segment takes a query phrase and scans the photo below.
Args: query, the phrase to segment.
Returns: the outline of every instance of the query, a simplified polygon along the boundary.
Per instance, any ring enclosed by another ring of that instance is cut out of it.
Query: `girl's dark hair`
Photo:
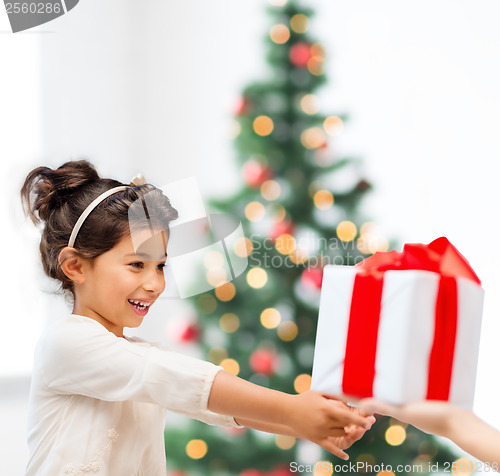
[[[29,173],[21,190],[21,197],[27,214],[36,225],[43,222],[43,227],[40,245],[41,257],[45,273],[50,277],[59,281],[63,290],[73,291],[73,283],[62,271],[59,261],[59,255],[62,249],[67,246],[73,227],[82,213],[93,200],[109,189],[123,185],[119,181],[100,177],[92,164],[84,160],[67,162],[58,168],[38,167]],[[88,216],[79,230],[74,246],[80,256],[92,260],[111,249],[122,238],[131,233],[129,222],[129,207],[137,200],[146,197],[148,216],[139,226],[147,227],[153,225],[168,230],[169,222],[178,218],[177,210],[172,207],[169,200],[160,190],[149,184],[131,187],[116,193],[103,200]]]

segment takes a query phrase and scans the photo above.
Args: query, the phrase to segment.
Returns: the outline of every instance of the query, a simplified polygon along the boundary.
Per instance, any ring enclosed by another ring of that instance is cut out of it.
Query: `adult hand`
[[[446,402],[440,401],[419,401],[399,406],[393,405],[371,398],[358,401],[359,408],[367,412],[380,414],[393,417],[403,422],[408,423],[420,429],[425,432],[443,436],[447,436],[452,419],[459,417],[460,413],[465,411]]]

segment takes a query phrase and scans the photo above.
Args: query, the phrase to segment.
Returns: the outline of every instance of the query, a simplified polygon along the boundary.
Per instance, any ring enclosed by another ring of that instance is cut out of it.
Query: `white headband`
[[[86,219],[90,214],[103,200],[116,193],[125,190],[131,186],[144,185],[146,181],[142,174],[138,174],[137,176],[133,178],[129,186],[119,186],[108,190],[100,195],[89,204],[80,216],[75,225],[70,236],[68,243],[68,247],[73,247],[77,236],[80,229]]]

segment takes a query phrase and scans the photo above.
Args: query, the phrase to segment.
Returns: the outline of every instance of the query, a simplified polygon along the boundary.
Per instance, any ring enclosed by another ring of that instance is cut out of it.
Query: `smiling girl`
[[[124,336],[124,327],[138,327],[166,286],[163,271],[167,257],[169,223],[177,218],[177,213],[161,190],[135,180],[128,186],[111,179],[100,178],[93,166],[85,161],[72,161],[54,170],[47,167],[36,168],[27,176],[21,192],[28,213],[35,223],[43,222],[40,250],[44,270],[49,277],[56,279],[73,300],[73,314],[63,316],[44,332],[36,348],[31,386],[28,421],[28,441],[30,453],[26,474],[30,476],[84,475],[89,473],[110,476],[160,476],[166,474],[164,431],[166,409],[171,410],[213,425],[228,426],[245,426],[268,432],[290,435],[313,441],[339,457],[348,459],[343,450],[361,437],[374,421],[373,417],[350,408],[337,400],[311,391],[296,395],[290,395],[255,385],[226,372],[219,366],[171,351],[159,345]],[[147,202],[147,212],[142,220],[129,221],[132,204]],[[137,249],[137,242],[151,243]]]

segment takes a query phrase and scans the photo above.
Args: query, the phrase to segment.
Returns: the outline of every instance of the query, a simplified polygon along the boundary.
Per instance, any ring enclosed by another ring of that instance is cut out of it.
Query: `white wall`
[[[64,308],[62,301],[41,292],[36,249],[37,233],[21,218],[16,193],[27,170],[41,163],[55,166],[68,159],[87,155],[103,174],[125,180],[141,170],[149,180],[161,184],[195,174],[206,195],[236,188],[238,171],[231,154],[229,118],[242,85],[265,74],[261,36],[266,32],[265,1],[235,2],[230,0],[178,2],[115,0],[83,0],[69,14],[29,32],[0,35],[1,74],[0,79],[0,154],[4,168],[4,199],[0,208],[5,231],[2,241],[7,282],[4,291],[15,307],[4,310],[0,338],[0,374],[29,374],[34,343],[45,323]],[[497,356],[498,277],[495,163],[499,156],[499,65],[500,33],[495,24],[500,8],[495,0],[423,0],[416,6],[394,0],[344,2],[311,0],[318,13],[312,24],[317,37],[329,51],[329,84],[321,94],[326,112],[348,112],[352,119],[334,146],[339,153],[353,153],[365,159],[367,177],[377,186],[365,208],[390,236],[405,242],[428,242],[439,235],[447,235],[471,261],[487,290],[476,411],[500,428],[500,415],[494,402],[500,383],[491,377]],[[0,474],[23,474],[26,450],[21,433],[0,432]],[[164,301],[151,315],[145,332],[162,336],[168,319],[183,317],[184,307]],[[24,426],[26,400],[5,398],[6,383],[2,380],[0,398],[1,415],[10,415],[11,426]],[[6,18],[0,15],[0,30],[7,30]]]

